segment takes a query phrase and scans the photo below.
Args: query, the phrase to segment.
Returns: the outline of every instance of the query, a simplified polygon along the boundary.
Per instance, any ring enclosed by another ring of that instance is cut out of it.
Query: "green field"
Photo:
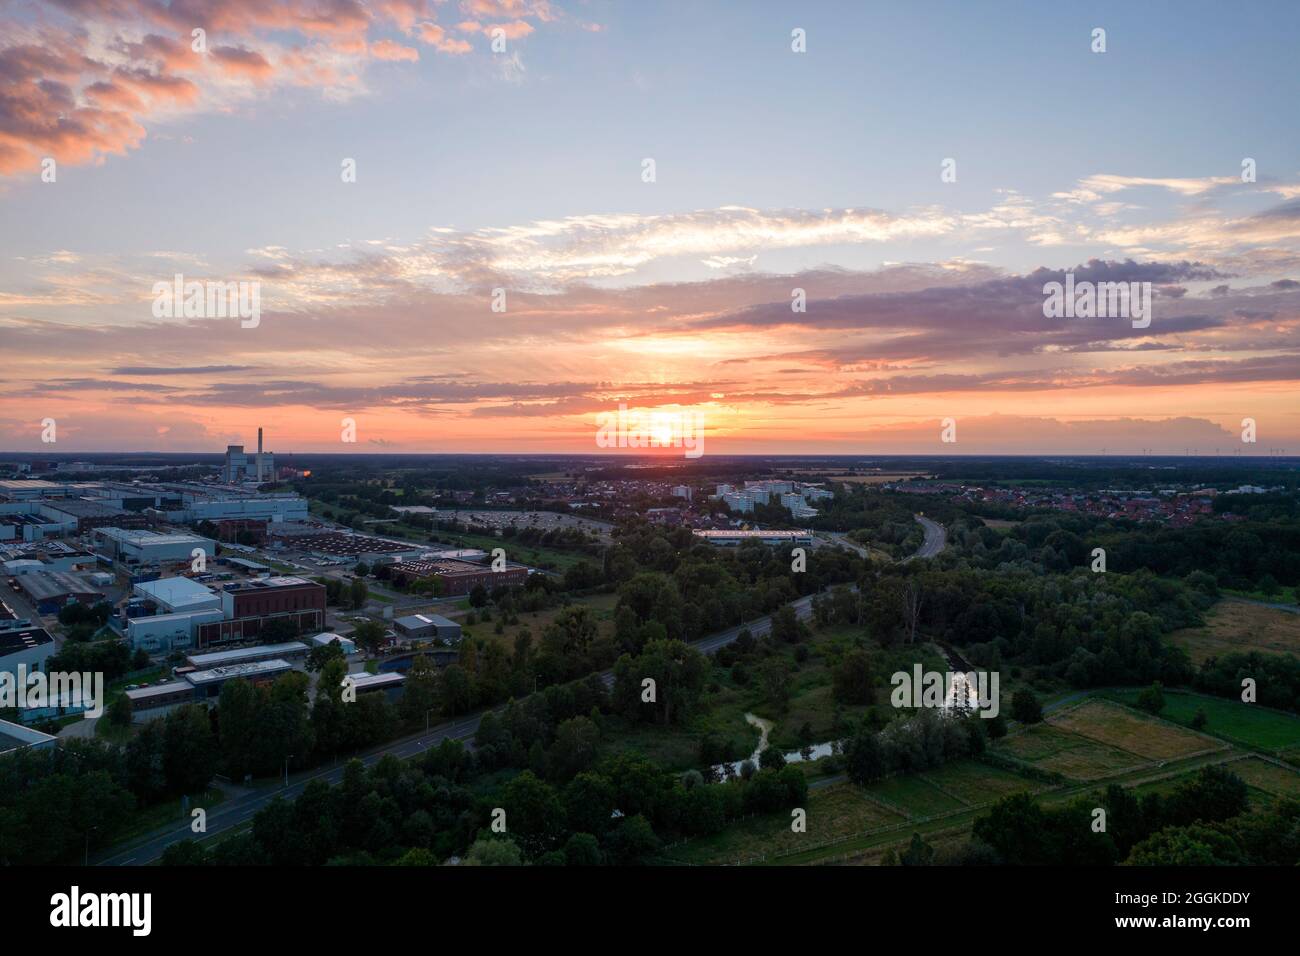
[[[807,803],[807,833],[791,832],[791,815],[786,811],[748,818],[732,824],[720,833],[664,849],[664,858],[673,862],[700,864],[721,864],[757,861],[761,858],[798,850],[827,840],[846,837],[869,830],[903,822],[903,818],[886,810],[867,799],[852,784],[840,784],[809,792]]]
[[[866,792],[906,811],[909,817],[926,817],[960,809],[966,805],[940,790],[920,776],[910,775],[890,778],[873,784],[865,788]]]
[[[1300,745],[1300,718],[1238,701],[1183,692],[1166,690],[1164,694],[1166,705],[1160,716],[1165,719],[1189,727],[1197,710],[1203,710],[1208,721],[1201,732],[1251,747],[1269,750],[1279,750]],[[1112,692],[1106,695],[1129,705],[1135,704],[1139,690]]]
[[[1258,757],[1252,757],[1246,760],[1235,762],[1228,767],[1249,785],[1272,796],[1296,799],[1300,799],[1300,771],[1287,770]]]
[[[923,775],[927,780],[958,799],[972,805],[993,801],[1004,796],[1035,788],[1034,782],[1009,771],[974,760],[964,760],[946,764],[935,770],[926,771]]]
[[[998,750],[1041,769],[1059,773],[1071,779],[1086,782],[1124,770],[1144,765],[1147,761],[1139,756],[1046,724],[1040,724],[1009,736],[997,744]]]
[[[1108,746],[1151,760],[1167,760],[1185,756],[1223,746],[1220,742],[1192,731],[1168,724],[1100,698],[1093,698],[1074,708],[1057,714],[1048,719],[1051,725]]]

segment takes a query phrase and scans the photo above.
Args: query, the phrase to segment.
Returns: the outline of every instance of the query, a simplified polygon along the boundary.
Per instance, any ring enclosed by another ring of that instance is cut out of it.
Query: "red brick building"
[[[403,586],[424,578],[439,578],[443,583],[443,595],[452,596],[468,594],[476,586],[480,584],[489,591],[501,586],[512,587],[523,586],[528,576],[527,568],[517,566],[508,566],[500,571],[493,571],[490,566],[452,559],[404,562],[391,566],[393,581]]]
[[[265,625],[274,620],[289,620],[302,632],[323,630],[325,624],[326,590],[323,585],[300,577],[283,576],[244,581],[228,586],[220,593],[224,620],[199,625],[197,639],[198,647],[256,639]]]
[[[223,542],[236,542],[240,532],[246,531],[250,533],[252,537],[249,543],[261,545],[267,537],[268,523],[265,519],[222,519],[217,522],[217,538]]]

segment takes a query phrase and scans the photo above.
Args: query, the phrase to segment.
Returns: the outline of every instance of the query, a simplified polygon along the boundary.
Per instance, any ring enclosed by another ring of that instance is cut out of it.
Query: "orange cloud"
[[[399,44],[386,39],[374,42],[370,46],[370,52],[377,59],[388,61],[407,61],[414,62],[419,60],[419,54],[417,49]]]

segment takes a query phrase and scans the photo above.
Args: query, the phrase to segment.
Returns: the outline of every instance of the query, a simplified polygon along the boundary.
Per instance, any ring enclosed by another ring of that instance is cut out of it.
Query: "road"
[[[946,546],[946,529],[936,522],[921,515],[914,515],[915,520],[921,524],[925,530],[925,535],[923,543],[916,553],[906,560],[914,558],[930,558],[936,556]]]
[[[256,813],[279,796],[293,800],[314,780],[336,785],[342,779],[345,760],[325,768],[319,768],[291,777],[289,787],[264,788],[219,804],[208,813],[206,834],[197,839],[207,840],[250,821]],[[406,760],[438,746],[446,739],[460,740],[471,747],[484,711],[433,728],[428,732],[405,737],[357,757],[370,767],[388,753]],[[95,857],[95,864],[104,866],[145,865],[155,862],[167,847],[184,839],[196,837],[187,823],[179,823],[160,829],[127,848],[113,848]],[[696,641],[692,646],[709,655],[736,640],[743,628],[747,627],[756,638],[769,632],[772,617],[763,617]],[[789,604],[801,620],[811,617],[812,596],[808,595]],[[613,686],[613,670],[607,670],[598,675],[607,686]]]

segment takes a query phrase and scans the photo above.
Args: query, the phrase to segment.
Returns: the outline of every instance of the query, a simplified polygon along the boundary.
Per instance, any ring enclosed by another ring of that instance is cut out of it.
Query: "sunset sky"
[[[703,415],[707,453],[972,454],[1300,450],[1300,71],[1295,67],[1300,5],[1293,3],[679,3],[518,0],[0,0],[0,451],[214,451],[254,440],[260,424],[274,452],[595,452],[596,416],[619,406]],[[1151,281],[1156,295],[1149,329],[1118,318],[1044,318],[1042,286],[1068,272],[1081,281]],[[238,318],[155,318],[153,286],[180,273],[189,281],[260,282],[261,323],[245,329]],[[940,444],[941,419],[957,420],[957,444]],[[1257,421],[1258,444],[1241,445],[1241,420]],[[357,444],[341,443],[341,419],[356,420]],[[41,443],[44,418],[58,422],[57,445]],[[1106,53],[1091,52],[1093,28],[1106,30]],[[791,311],[793,289],[806,290],[807,312]],[[806,30],[806,53],[791,51],[793,29]],[[493,289],[505,289],[506,312],[492,312]],[[192,51],[193,29],[205,30],[206,53]],[[956,182],[941,181],[944,160],[955,160]],[[42,181],[44,159],[55,160],[56,181]]]

